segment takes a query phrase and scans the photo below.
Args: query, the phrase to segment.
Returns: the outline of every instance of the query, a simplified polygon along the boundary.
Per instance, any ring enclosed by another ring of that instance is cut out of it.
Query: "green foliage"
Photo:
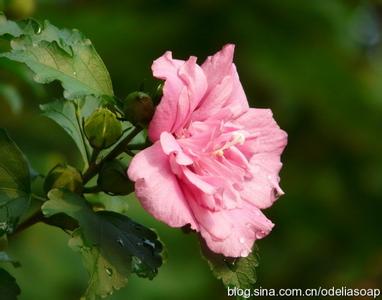
[[[201,245],[202,253],[206,259],[215,277],[221,280],[226,287],[236,287],[240,289],[252,289],[257,280],[256,269],[259,259],[256,246],[251,253],[246,257],[232,258],[228,257],[215,253],[208,249],[208,248],[204,241],[201,241]]]
[[[64,89],[64,98],[71,99],[87,95],[93,95],[100,96],[102,95],[113,96],[113,92],[112,85],[109,74],[104,64],[92,44],[90,40],[85,37],[77,30],[71,30],[64,29],[60,30],[46,21],[41,25],[36,22],[31,20],[23,23],[16,23],[12,21],[7,21],[3,15],[0,15],[0,22],[1,24],[0,35],[8,34],[14,37],[11,41],[11,51],[0,55],[0,57],[4,57],[19,62],[25,63],[35,74],[35,80],[40,83],[49,83],[55,80],[60,80]]]
[[[88,247],[80,231],[75,231],[69,242],[69,246],[75,251],[80,252],[85,267],[89,274],[89,280],[87,288],[83,298],[89,300],[97,299],[99,297],[105,297],[112,294],[114,290],[118,290],[127,284],[129,271],[128,269],[124,270],[121,272],[105,257],[97,247]]]
[[[1,299],[4,300],[16,300],[21,291],[19,287],[16,282],[15,278],[11,276],[8,272],[1,268],[0,269],[0,291]]]
[[[98,107],[108,101],[106,99],[92,96],[87,96],[80,99],[63,101],[59,100],[42,105],[40,107],[43,112],[43,115],[51,119],[63,128],[75,142],[81,154],[84,164],[87,165],[89,158],[90,146],[83,133],[82,126],[83,121]]]
[[[31,188],[30,183],[30,173],[28,164],[24,156],[20,150],[3,129],[0,129],[0,236],[8,233],[12,233],[22,214],[25,212],[29,205]]]
[[[50,200],[45,203],[42,208],[44,215],[48,217],[56,214],[63,213],[77,220],[80,226],[74,233],[69,245],[81,253],[90,276],[89,286],[86,293],[86,298],[93,299],[97,296],[105,296],[127,283],[127,276],[132,272],[141,277],[153,278],[162,263],[161,253],[162,245],[154,232],[131,220],[127,217],[116,213],[105,211],[94,212],[83,198],[67,191],[57,190],[52,190],[48,196]]]

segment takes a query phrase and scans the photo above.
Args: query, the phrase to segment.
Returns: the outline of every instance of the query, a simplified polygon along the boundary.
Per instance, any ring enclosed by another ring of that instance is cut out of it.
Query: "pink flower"
[[[186,61],[173,59],[171,52],[167,52],[153,63],[152,69],[155,77],[165,80],[162,99],[150,124],[148,133],[153,145],[137,154],[132,161],[128,170],[128,176],[135,184],[136,195],[145,209],[155,217],[173,227],[181,227],[187,224],[200,233],[211,250],[229,257],[248,256],[255,241],[267,235],[274,225],[261,211],[271,205],[283,193],[278,184],[279,178],[278,174],[281,168],[280,156],[287,143],[287,135],[275,122],[269,109],[255,109],[249,107],[233,61],[234,45],[226,45],[221,51],[210,57],[200,67],[196,62],[197,58],[192,56]]]

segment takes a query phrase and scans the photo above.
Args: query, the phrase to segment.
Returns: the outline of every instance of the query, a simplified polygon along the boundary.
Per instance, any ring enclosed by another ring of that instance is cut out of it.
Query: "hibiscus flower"
[[[271,110],[250,108],[233,61],[234,45],[226,45],[222,50],[207,59],[200,67],[197,63],[197,58],[192,56],[187,61],[172,59],[172,52],[167,52],[153,63],[152,69],[155,77],[164,80],[163,96],[150,123],[148,133],[153,145],[138,153],[133,159],[128,169],[128,176],[135,184],[135,192],[143,207],[156,218],[172,227],[181,227],[189,224],[192,229],[200,233],[211,250],[229,257],[248,256],[255,241],[264,237],[270,232],[274,225],[261,211],[270,206],[283,192],[279,186],[280,156],[287,143],[287,134],[281,130],[273,118]]]

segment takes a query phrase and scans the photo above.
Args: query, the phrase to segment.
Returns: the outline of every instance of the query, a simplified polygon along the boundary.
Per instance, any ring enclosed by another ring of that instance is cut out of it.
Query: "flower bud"
[[[141,92],[134,92],[129,94],[123,102],[123,111],[127,120],[134,124],[147,125],[151,120],[155,109],[151,98],[148,94]]]
[[[115,114],[109,110],[105,108],[101,108],[97,110],[86,120],[84,130],[87,138],[92,147],[99,149],[103,149],[109,147],[119,140],[122,134],[122,127]]]
[[[59,164],[53,168],[49,173],[46,178],[44,182],[44,190],[46,194],[52,189],[57,188],[62,188],[78,194],[82,192],[83,186],[83,182],[82,177],[78,170],[71,166],[63,164]]]
[[[126,195],[131,193],[134,189],[133,184],[128,178],[126,172],[126,167],[118,160],[111,160],[113,161],[108,161],[103,164],[101,169],[99,173],[97,184],[104,192],[113,194],[118,195]]]

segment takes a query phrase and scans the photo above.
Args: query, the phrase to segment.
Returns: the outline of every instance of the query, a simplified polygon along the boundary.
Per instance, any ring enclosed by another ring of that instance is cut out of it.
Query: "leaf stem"
[[[17,235],[18,234],[26,229],[39,222],[43,221],[44,217],[44,216],[40,208],[39,210],[32,214],[31,216],[18,226],[11,236]]]
[[[135,127],[124,139],[101,160],[102,161],[97,164],[98,163],[91,163],[88,168],[84,173],[83,176],[83,180],[84,184],[85,184],[96,175],[99,171],[103,162],[114,159],[115,158],[120,154],[125,151],[125,150],[127,146],[131,141],[142,129],[141,127]]]

